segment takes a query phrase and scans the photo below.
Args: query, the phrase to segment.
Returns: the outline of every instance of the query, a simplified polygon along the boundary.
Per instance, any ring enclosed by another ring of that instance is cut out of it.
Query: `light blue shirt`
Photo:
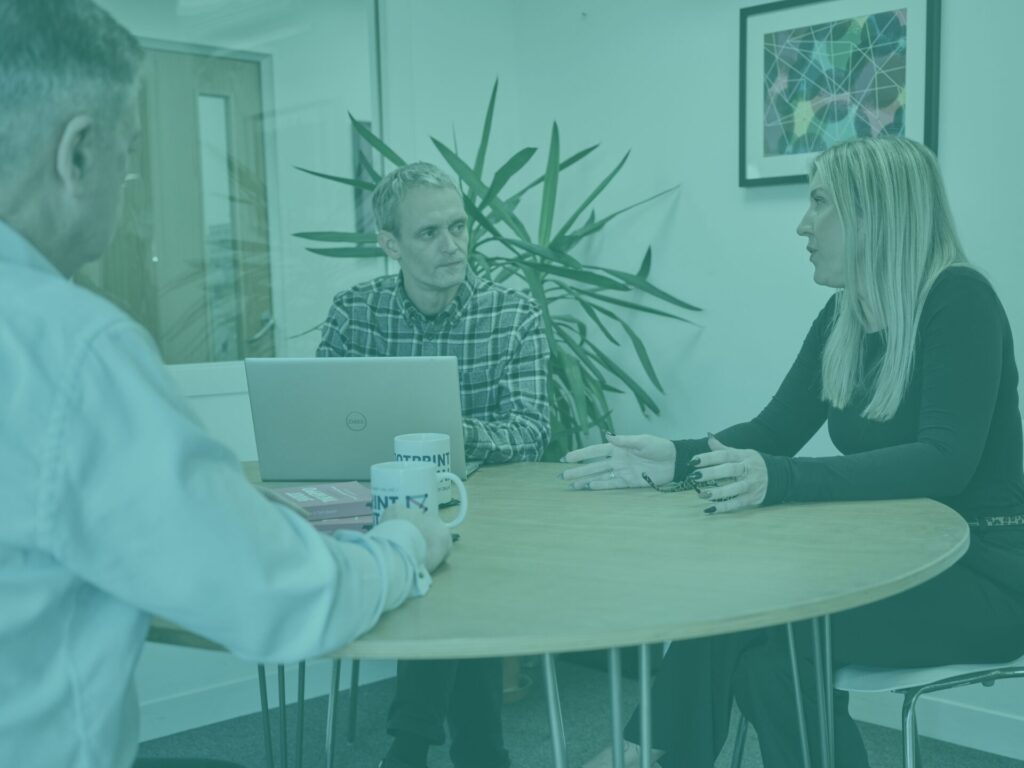
[[[340,647],[373,626],[382,612],[425,590],[425,540],[409,522],[386,522],[368,537],[352,534],[343,542],[323,537],[292,511],[267,501],[248,483],[232,453],[205,433],[173,386],[148,333],[109,303],[68,281],[18,233],[0,221],[0,561],[0,766],[24,768],[123,768],[132,764],[137,748],[138,708],[133,686],[133,672],[153,613],[217,642],[244,659],[284,662],[320,655]]]

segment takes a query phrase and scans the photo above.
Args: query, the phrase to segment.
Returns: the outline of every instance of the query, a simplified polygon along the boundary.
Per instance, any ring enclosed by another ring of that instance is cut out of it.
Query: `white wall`
[[[808,195],[805,185],[742,189],[737,185],[739,7],[756,4],[735,0],[651,0],[630,4],[607,0],[507,0],[482,4],[466,0],[386,0],[385,103],[389,139],[434,157],[423,137],[435,135],[476,137],[493,77],[501,78],[495,142],[505,156],[523,144],[545,148],[551,120],[559,122],[564,153],[599,141],[601,162],[579,170],[579,184],[559,190],[569,202],[600,179],[626,150],[633,149],[629,163],[600,205],[605,213],[674,184],[682,185],[675,195],[611,226],[592,256],[599,264],[634,267],[650,242],[656,254],[652,276],[658,284],[703,307],[698,327],[678,326],[637,314],[633,326],[644,338],[669,392],[660,418],[645,420],[630,397],[613,400],[619,432],[648,431],[673,436],[697,436],[755,414],[768,400],[792,360],[809,325],[830,293],[812,283],[803,240],[794,234]],[[1024,10],[1018,0],[943,0],[939,154],[968,256],[991,276],[1004,302],[1015,334],[1018,360],[1024,360],[1024,266],[1013,226],[1024,209],[1018,127],[1024,120],[1014,53]],[[1012,681],[990,689],[946,693],[922,705],[922,731],[927,734],[1024,759],[1024,696]],[[896,726],[899,717],[891,699],[874,697],[855,700],[856,716]],[[811,455],[835,452],[824,432],[806,449]],[[534,162],[539,174],[545,157],[542,150]],[[438,40],[458,40],[446,49]]]

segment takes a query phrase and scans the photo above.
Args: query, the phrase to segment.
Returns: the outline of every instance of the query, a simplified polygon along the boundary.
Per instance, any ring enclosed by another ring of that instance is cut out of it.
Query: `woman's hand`
[[[760,505],[766,496],[768,480],[766,464],[760,453],[753,450],[728,448],[714,437],[709,435],[710,452],[695,455],[691,463],[694,469],[689,478],[698,481],[716,480],[720,485],[701,488],[699,492],[700,497],[713,503],[703,511],[708,513],[727,512]]]
[[[649,435],[616,436],[607,435],[608,442],[585,447],[568,453],[562,460],[569,463],[590,462],[563,472],[561,478],[571,481],[571,488],[595,490],[647,486],[642,474],[647,474],[655,485],[671,482],[674,476],[676,453],[675,445],[667,439]]]

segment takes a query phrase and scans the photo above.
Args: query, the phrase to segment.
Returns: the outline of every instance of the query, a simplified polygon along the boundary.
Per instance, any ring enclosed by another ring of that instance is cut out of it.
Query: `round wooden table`
[[[384,616],[374,629],[338,653],[355,658],[435,659],[534,654],[610,648],[712,635],[791,622],[837,612],[880,600],[926,581],[952,565],[968,549],[968,527],[960,516],[938,502],[925,499],[779,506],[705,516],[706,503],[692,492],[662,493],[648,488],[611,491],[571,491],[559,477],[563,464],[522,464],[482,468],[469,479],[470,510],[448,562],[436,572],[430,594]]]
[[[822,617],[889,597],[924,582],[951,566],[968,549],[969,528],[957,512],[928,499],[786,505],[705,516],[705,503],[692,492],[662,493],[649,488],[609,491],[572,491],[559,476],[565,465],[542,463],[483,467],[468,480],[469,513],[447,563],[437,571],[429,594],[385,615],[374,629],[333,655],[358,659],[438,659],[543,654],[550,674],[552,653],[615,648],[714,635]],[[171,626],[156,624],[150,640],[208,646],[202,640]],[[549,700],[554,728],[558,692],[549,673]]]

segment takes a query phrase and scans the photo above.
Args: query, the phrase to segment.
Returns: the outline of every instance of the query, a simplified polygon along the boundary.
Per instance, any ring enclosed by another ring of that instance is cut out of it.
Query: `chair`
[[[847,692],[895,692],[903,694],[902,721],[904,768],[918,768],[920,762],[918,754],[918,736],[915,706],[922,695],[948,689],[978,684],[990,687],[999,679],[1024,677],[1024,656],[1013,661],[1001,664],[954,665],[923,668],[877,668],[850,665],[837,670],[834,681],[835,689]],[[748,721],[741,715],[737,730],[732,767],[740,768]]]

